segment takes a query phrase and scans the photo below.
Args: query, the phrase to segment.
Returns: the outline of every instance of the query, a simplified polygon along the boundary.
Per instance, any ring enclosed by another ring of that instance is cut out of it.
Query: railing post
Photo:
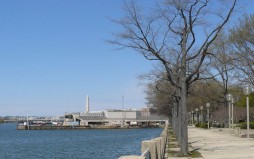
[[[156,141],[146,140],[148,141],[142,141],[141,149],[141,153],[142,153],[147,150],[148,147],[149,149],[151,159],[158,159],[157,156],[157,154]]]

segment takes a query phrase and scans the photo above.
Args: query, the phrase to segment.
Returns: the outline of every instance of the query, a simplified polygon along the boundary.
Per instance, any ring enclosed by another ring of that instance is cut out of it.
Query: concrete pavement
[[[194,149],[198,149],[198,150],[205,159],[254,159],[254,139],[252,138],[249,139],[245,138],[241,138],[240,135],[234,135],[231,130],[230,132],[228,129],[204,129],[192,127],[189,127],[188,130],[189,141]]]

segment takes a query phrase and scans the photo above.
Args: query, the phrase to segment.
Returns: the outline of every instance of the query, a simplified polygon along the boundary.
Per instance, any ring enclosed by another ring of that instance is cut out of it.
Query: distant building
[[[168,119],[166,117],[158,115],[151,114],[149,108],[144,108],[140,110],[126,109],[109,109],[104,111],[90,112],[89,109],[89,98],[87,95],[86,100],[86,108],[84,112],[66,114],[65,117],[64,125],[70,125],[77,124],[83,126],[101,125],[108,126],[140,126],[159,125],[167,123],[168,123]]]
[[[167,123],[168,123],[168,119],[163,116],[157,115],[150,115],[145,108],[145,112],[142,110],[121,109],[120,110],[112,109],[111,109],[99,112],[92,112],[86,113],[88,112],[73,113],[65,116],[66,118],[64,124],[65,125],[71,125],[79,123],[79,125],[88,126],[95,125],[116,126],[140,126],[159,125]]]

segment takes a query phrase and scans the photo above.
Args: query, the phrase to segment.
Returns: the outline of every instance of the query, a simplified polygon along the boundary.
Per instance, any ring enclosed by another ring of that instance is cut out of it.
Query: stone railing
[[[160,136],[160,137],[149,140],[143,141],[141,143],[141,156],[122,156],[118,159],[163,159],[164,157],[166,144],[168,132],[168,125],[166,125],[163,131]]]

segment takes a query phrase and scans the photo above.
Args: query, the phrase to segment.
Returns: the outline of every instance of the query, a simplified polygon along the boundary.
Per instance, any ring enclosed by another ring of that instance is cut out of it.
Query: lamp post
[[[247,138],[249,138],[249,96],[252,91],[252,88],[250,86],[246,86],[245,88],[244,86],[243,92],[245,96],[246,94],[246,100],[247,114]]]
[[[208,118],[208,130],[209,128],[209,124],[210,118],[209,111],[210,103],[206,103],[207,112]]]
[[[197,121],[197,123],[199,123],[198,116],[198,108],[194,109],[196,110],[196,114],[197,116],[196,115]]]
[[[230,103],[232,100],[232,94],[227,94],[226,97],[226,99],[228,103],[228,110],[229,114],[227,115],[229,115],[228,122],[229,125],[228,126],[230,129],[231,121],[231,114],[230,116],[231,112],[231,109],[230,111],[231,106]]]
[[[201,117],[200,118],[202,124],[203,122],[203,106],[200,106],[201,113]]]
[[[232,128],[234,128],[234,107],[235,99],[233,98],[231,99],[232,109],[231,107],[232,113]]]

